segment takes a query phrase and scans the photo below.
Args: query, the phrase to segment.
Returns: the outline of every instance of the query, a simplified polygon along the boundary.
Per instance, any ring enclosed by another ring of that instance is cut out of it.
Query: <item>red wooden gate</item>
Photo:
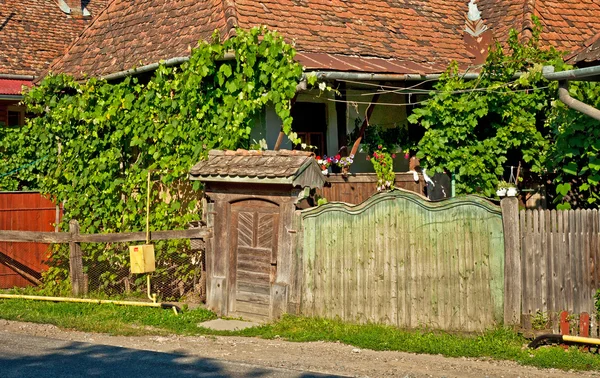
[[[0,230],[29,231],[55,231],[55,224],[57,220],[57,208],[53,203],[36,192],[0,192]],[[49,256],[49,244],[37,243],[22,243],[0,242],[0,288],[23,287],[38,283],[41,276],[41,272],[48,267],[45,263]]]

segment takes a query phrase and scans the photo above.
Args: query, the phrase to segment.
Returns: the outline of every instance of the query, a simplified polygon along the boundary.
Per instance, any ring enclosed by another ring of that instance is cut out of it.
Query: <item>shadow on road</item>
[[[0,353],[0,378],[49,377],[120,377],[124,378],[143,377],[257,377],[300,377],[304,378],[315,377],[326,377],[323,375],[265,368],[248,365],[195,357],[181,353],[163,353],[75,342],[69,342],[60,347],[44,347],[42,355],[34,355],[34,351],[28,349],[10,352],[8,356]]]

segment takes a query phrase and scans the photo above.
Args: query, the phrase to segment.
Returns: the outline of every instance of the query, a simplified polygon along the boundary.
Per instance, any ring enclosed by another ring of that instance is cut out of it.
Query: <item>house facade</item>
[[[36,0],[29,1],[4,1],[0,3],[0,126],[18,126],[23,125],[26,114],[23,106],[19,105],[22,95],[22,88],[31,86],[34,80],[41,75],[49,67],[53,60],[63,54],[69,45],[84,29],[106,4],[108,0],[58,0],[54,1]]]
[[[161,61],[176,64],[187,58],[198,40],[208,40],[216,29],[224,39],[232,35],[237,27],[247,29],[261,24],[277,31],[298,50],[296,60],[304,66],[306,76],[312,74],[336,89],[337,93],[313,90],[300,90],[292,110],[295,120],[293,127],[303,141],[317,147],[317,154],[335,154],[349,144],[348,136],[365,117],[366,108],[374,101],[375,92],[385,90],[378,98],[369,123],[387,128],[399,127],[409,134],[413,131],[406,118],[420,101],[419,94],[398,93],[394,88],[416,88],[427,91],[453,60],[461,69],[472,74],[485,59],[489,45],[495,41],[506,43],[510,29],[516,29],[523,39],[532,38],[533,27],[532,16],[538,17],[543,25],[542,44],[568,52],[578,47],[600,28],[600,5],[576,0],[568,0],[558,3],[539,0],[476,0],[466,1],[422,0],[410,2],[362,0],[358,1],[300,0],[268,1],[231,0],[185,1],[148,0],[132,2],[123,0],[114,0],[77,39],[63,56],[50,67],[51,71],[69,73],[81,79],[84,75],[102,77],[111,80],[150,71]],[[274,148],[280,129],[280,122],[273,109],[267,108],[255,121],[253,139],[266,139],[268,148]],[[367,172],[372,165],[359,155],[352,167],[353,172]],[[407,171],[410,163],[400,155],[395,162],[396,171]],[[291,148],[289,141],[284,141],[282,148]]]

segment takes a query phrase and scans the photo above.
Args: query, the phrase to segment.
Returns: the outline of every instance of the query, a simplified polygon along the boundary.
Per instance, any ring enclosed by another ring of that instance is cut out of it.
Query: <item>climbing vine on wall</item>
[[[60,203],[64,203],[65,219],[78,219],[83,233],[131,231],[143,230],[145,225],[146,181],[148,170],[152,171],[152,179],[158,181],[152,193],[151,230],[183,228],[188,222],[199,217],[194,192],[199,189],[197,182],[192,189],[186,184],[188,170],[212,148],[231,149],[248,146],[253,117],[270,103],[281,118],[284,132],[291,134],[290,100],[294,94],[303,69],[293,59],[295,52],[278,34],[261,27],[248,31],[238,30],[235,36],[221,43],[217,33],[210,42],[201,42],[192,52],[189,61],[178,67],[160,66],[148,81],[129,76],[116,84],[93,78],[80,82],[66,75],[50,75],[25,95],[24,102],[37,117],[30,119],[22,129],[4,130],[0,137],[0,158],[7,172],[32,161],[36,163],[0,180],[0,188],[36,187]],[[87,246],[87,258],[103,261],[109,259],[115,265],[127,266],[124,246]],[[166,254],[177,252],[176,242],[171,245],[156,249]]]
[[[531,41],[521,44],[515,31],[511,31],[506,51],[498,44],[491,51],[476,80],[464,80],[457,65],[453,64],[435,86],[430,98],[424,106],[415,110],[409,121],[425,128],[424,136],[415,148],[423,165],[437,172],[445,171],[455,174],[457,193],[480,193],[491,196],[495,190],[498,180],[502,178],[507,165],[520,165],[538,179],[547,172],[546,158],[551,145],[552,131],[546,120],[552,108],[552,100],[556,97],[557,83],[545,80],[542,74],[542,66],[553,65],[559,70],[564,68],[560,54],[552,49],[540,49],[538,44],[541,27],[535,19],[536,26]]]

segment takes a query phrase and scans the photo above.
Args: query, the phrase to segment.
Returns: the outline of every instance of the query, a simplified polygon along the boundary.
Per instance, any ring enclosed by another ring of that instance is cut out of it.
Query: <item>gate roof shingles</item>
[[[191,179],[212,182],[277,183],[314,187],[322,187],[325,181],[312,153],[308,152],[292,150],[265,151],[244,150],[240,149],[235,151],[229,150],[225,151],[213,150],[209,152],[208,159],[198,162],[190,171]]]

